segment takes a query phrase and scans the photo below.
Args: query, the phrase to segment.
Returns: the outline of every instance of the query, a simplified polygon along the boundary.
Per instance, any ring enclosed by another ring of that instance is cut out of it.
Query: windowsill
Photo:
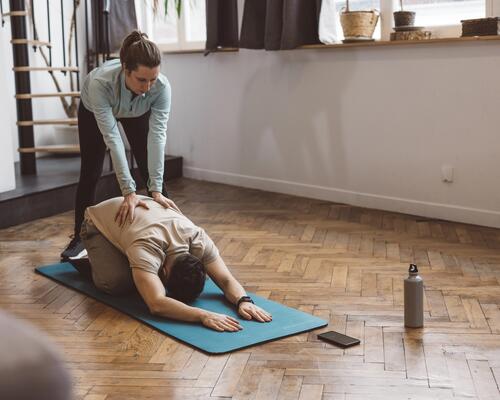
[[[372,47],[385,46],[418,45],[442,43],[453,43],[478,42],[483,42],[500,41],[500,34],[495,36],[479,36],[469,37],[447,38],[439,38],[420,40],[411,40],[385,41],[379,40],[362,42],[350,43],[321,44],[309,45],[300,46],[299,49],[335,49],[357,47]]]
[[[494,36],[479,36],[469,37],[447,38],[439,38],[420,40],[384,41],[380,40],[352,43],[319,44],[299,46],[298,49],[337,49],[357,47],[376,47],[416,45],[426,45],[445,43],[459,43],[482,42],[493,42],[500,41],[500,35]],[[205,53],[205,49],[188,49],[184,50],[163,50],[162,54],[201,54]],[[210,51],[210,53],[239,52],[239,48],[217,48],[219,49]]]
[[[202,54],[206,52],[206,50],[204,49],[186,49],[184,50],[180,49],[178,50],[162,50],[162,54]],[[217,53],[226,52],[237,52],[240,50],[237,48],[219,48],[216,50],[211,50],[210,53],[214,53],[219,52]]]

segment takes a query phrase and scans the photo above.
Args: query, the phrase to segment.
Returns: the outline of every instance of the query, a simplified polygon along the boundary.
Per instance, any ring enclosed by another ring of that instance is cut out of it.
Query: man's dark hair
[[[205,268],[202,262],[196,257],[190,254],[186,254],[178,257],[172,267],[165,285],[169,295],[174,298],[185,303],[189,303],[195,300],[203,290],[205,284],[206,276]]]

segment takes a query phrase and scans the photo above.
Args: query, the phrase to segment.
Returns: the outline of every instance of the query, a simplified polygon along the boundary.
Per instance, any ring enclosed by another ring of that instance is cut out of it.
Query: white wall
[[[376,208],[484,225],[500,227],[500,78],[500,42],[320,50],[301,50],[278,52],[242,50],[238,53],[202,55],[198,54],[166,55],[162,67],[173,87],[173,106],[168,137],[168,153],[184,156],[186,176],[250,187]],[[453,183],[442,183],[441,168],[444,164],[453,165],[455,174]]]
[[[185,158],[185,175],[220,182],[426,216],[500,227],[500,136],[497,132],[500,126],[500,82],[498,75],[500,42],[326,50],[301,50],[282,52],[247,51],[203,57],[199,54],[166,55],[162,68],[173,86],[173,108],[168,137],[168,152]],[[18,159],[13,77],[11,70],[10,26],[8,22],[0,32],[0,119],[5,129],[0,136],[0,185],[12,181],[12,156]],[[76,142],[76,134],[57,127],[35,127],[37,144]],[[57,100],[35,100],[34,118],[63,118],[64,114]],[[46,74],[32,74],[32,92],[54,90]],[[441,183],[441,167],[445,163],[455,168],[455,181],[450,184]],[[33,65],[43,65],[37,54],[31,53]],[[45,37],[40,22],[40,37]],[[55,42],[59,30],[54,28]]]
[[[11,190],[15,188],[15,183],[14,162],[12,146],[12,137],[16,131],[14,121],[12,117],[15,113],[15,105],[11,96],[13,85],[13,80],[7,78],[12,72],[8,67],[12,64],[12,59],[8,43],[6,37],[10,35],[10,31],[0,28],[0,53],[2,62],[0,62],[0,121],[2,128],[0,131],[0,193]]]

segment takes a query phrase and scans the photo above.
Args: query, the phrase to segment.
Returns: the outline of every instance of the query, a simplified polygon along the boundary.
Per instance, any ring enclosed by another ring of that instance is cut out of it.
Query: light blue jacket
[[[132,92],[126,88],[120,60],[108,61],[88,74],[84,81],[81,91],[81,100],[86,109],[94,113],[96,120],[105,142],[110,151],[113,164],[121,191],[123,196],[136,191],[136,185],[130,173],[126,157],[124,144],[121,138],[117,124],[117,119],[121,118],[138,117],[151,110],[147,143],[149,180],[147,184],[149,190],[162,192],[167,124],[171,105],[171,89],[167,78],[161,74],[148,92],[142,95],[137,95],[132,99]]]

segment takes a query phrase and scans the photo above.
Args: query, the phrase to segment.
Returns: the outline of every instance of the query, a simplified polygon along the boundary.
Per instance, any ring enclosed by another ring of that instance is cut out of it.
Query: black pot
[[[394,17],[394,19],[395,27],[408,26],[413,26],[415,21],[415,17],[416,13],[411,11],[398,11],[393,13]]]

